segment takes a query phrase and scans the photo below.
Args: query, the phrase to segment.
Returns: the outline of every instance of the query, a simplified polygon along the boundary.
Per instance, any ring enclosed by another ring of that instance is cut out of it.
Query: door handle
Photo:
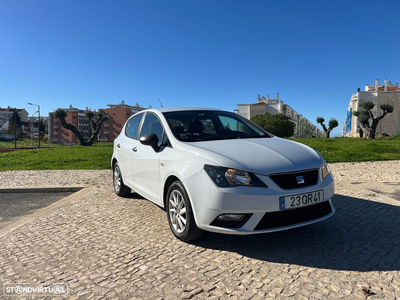
[[[137,152],[137,147],[133,147],[135,148],[132,148],[132,151]]]
[[[120,144],[117,144],[117,148],[120,148],[121,147]]]

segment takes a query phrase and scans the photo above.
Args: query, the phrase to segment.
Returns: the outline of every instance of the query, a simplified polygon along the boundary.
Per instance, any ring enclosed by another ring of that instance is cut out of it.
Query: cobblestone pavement
[[[398,193],[398,182],[385,183],[391,185],[394,193],[380,193],[378,181],[371,182],[372,190],[365,180],[361,183],[347,180],[345,175],[337,171],[337,195],[332,199],[337,211],[333,217],[320,223],[293,230],[269,234],[246,236],[231,236],[208,233],[200,240],[191,244],[180,242],[170,232],[165,212],[134,193],[128,198],[119,198],[113,192],[111,184],[111,170],[98,171],[76,171],[0,172],[0,185],[5,186],[22,181],[29,186],[32,176],[48,176],[47,185],[73,184],[96,187],[88,192],[0,238],[0,287],[5,283],[67,283],[71,292],[66,299],[340,299],[400,299],[400,202],[390,195]],[[366,296],[362,288],[369,288],[371,293]]]

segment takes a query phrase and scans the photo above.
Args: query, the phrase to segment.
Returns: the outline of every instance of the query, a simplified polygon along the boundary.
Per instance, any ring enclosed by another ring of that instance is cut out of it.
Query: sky
[[[339,121],[339,126],[331,134],[340,137],[351,95],[378,79],[383,83],[386,78],[395,83],[400,82],[400,19],[398,15],[400,4],[398,0],[365,1],[351,0],[239,0],[128,0],[124,1],[82,0],[0,0],[0,107],[25,108],[31,116],[38,109],[28,103],[40,104],[41,116],[70,105],[83,109],[87,107],[92,109],[107,108],[107,104],[117,104],[124,100],[126,104],[157,108],[161,99],[163,107],[190,106],[235,110],[237,104],[256,103],[258,94],[276,99],[276,92],[284,102],[315,124],[318,116],[324,117],[327,124],[332,117]]]

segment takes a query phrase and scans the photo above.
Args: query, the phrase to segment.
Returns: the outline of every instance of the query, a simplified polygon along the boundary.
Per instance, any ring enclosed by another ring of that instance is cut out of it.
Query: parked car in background
[[[334,180],[326,163],[320,154],[315,150],[302,144],[277,137],[243,117],[229,111],[200,108],[166,108],[146,110],[136,114],[127,120],[120,134],[115,140],[111,163],[113,171],[113,183],[116,194],[123,197],[132,190],[165,209],[171,230],[178,239],[188,241],[196,239],[205,231],[244,235],[280,231],[314,223],[328,218],[334,214],[335,209],[331,202],[334,191]]]

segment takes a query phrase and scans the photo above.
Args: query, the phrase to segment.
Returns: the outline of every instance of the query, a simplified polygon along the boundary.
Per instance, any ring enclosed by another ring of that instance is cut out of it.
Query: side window
[[[140,136],[141,137],[147,134],[152,133],[156,134],[158,138],[160,145],[163,140],[162,141],[163,136],[164,131],[162,126],[157,116],[151,113],[147,113],[141,129]]]
[[[126,131],[126,135],[131,138],[136,139],[137,139],[137,135],[139,127],[140,124],[143,116],[143,114],[141,114],[133,117],[132,118],[127,126]]]

